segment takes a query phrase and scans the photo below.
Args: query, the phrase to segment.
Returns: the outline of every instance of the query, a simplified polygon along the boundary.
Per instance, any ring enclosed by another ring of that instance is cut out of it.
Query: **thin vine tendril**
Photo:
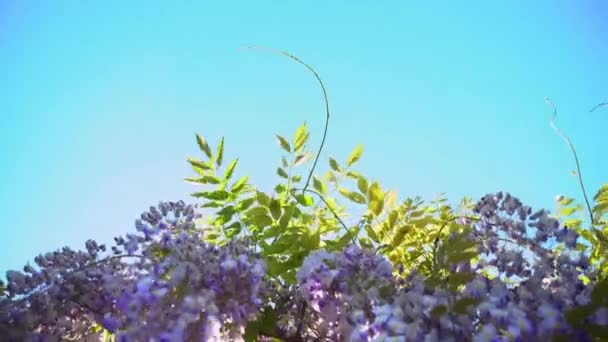
[[[592,112],[604,106],[607,106],[608,104],[608,102],[603,102],[599,104],[592,108],[589,112]]]
[[[553,113],[550,121],[550,125],[555,132],[563,139],[570,148],[574,157],[576,165],[577,171],[577,176],[589,214],[591,222],[591,226],[593,227],[595,222],[592,209],[584,186],[581,170],[580,163],[578,158],[577,153],[571,141],[567,135],[557,127],[555,123],[557,114],[557,108],[551,101],[547,96],[544,101],[553,109]],[[591,110],[592,111],[602,106],[607,103],[598,105]]]
[[[308,175],[305,185],[302,189],[302,194],[304,194],[307,190],[319,159],[321,153],[324,146],[327,135],[329,121],[330,115],[329,103],[326,89],[320,77],[314,68],[297,57],[285,51],[267,47],[259,46],[249,46],[244,49],[253,49],[264,50],[280,54],[289,58],[301,64],[307,68],[314,76],[317,80],[322,90],[325,104],[326,116],[324,131],[321,143],[318,150],[317,154]]]

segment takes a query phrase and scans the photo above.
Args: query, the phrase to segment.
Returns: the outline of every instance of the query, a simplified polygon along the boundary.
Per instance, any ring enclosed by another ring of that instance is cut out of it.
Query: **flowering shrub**
[[[280,181],[270,194],[250,185],[247,177],[235,178],[237,158],[225,164],[223,138],[214,151],[202,136],[195,136],[204,159],[188,159],[196,176],[185,179],[202,187],[192,195],[201,203],[162,202],[143,213],[135,223],[135,230],[117,238],[110,248],[90,240],[80,252],[67,247],[35,257],[36,266],[26,265],[22,271],[7,271],[6,282],[0,281],[0,341],[46,341],[100,338],[127,341],[310,341],[514,341],[559,340],[596,341],[608,339],[608,185],[603,186],[590,203],[583,189],[590,220],[586,222],[574,215],[584,210],[570,198],[558,197],[558,213],[531,209],[509,193],[489,194],[475,202],[465,197],[456,209],[442,196],[427,204],[419,198],[407,198],[399,201],[395,190],[386,190],[352,168],[361,157],[362,147],[358,145],[343,164],[330,157],[328,170],[323,176],[314,174],[322,144],[308,173],[300,174],[299,169],[315,156],[306,150],[309,134],[305,125],[300,126],[292,139],[276,136],[285,155],[276,171]],[[363,214],[349,217],[345,211],[354,207]],[[315,71],[294,56],[286,55],[307,66],[321,83]],[[340,198],[348,201],[351,207],[340,204]]]

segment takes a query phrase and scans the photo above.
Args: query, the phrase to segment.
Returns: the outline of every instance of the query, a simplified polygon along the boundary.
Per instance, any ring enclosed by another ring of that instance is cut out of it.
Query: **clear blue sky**
[[[317,85],[304,68],[282,57],[260,51],[238,52],[239,47],[256,44],[288,50],[316,67],[328,87],[333,113],[322,167],[330,154],[342,161],[358,142],[366,146],[359,170],[406,195],[429,198],[442,191],[455,201],[466,194],[476,199],[488,192],[507,190],[531,205],[552,208],[557,193],[581,198],[576,182],[569,172],[574,166],[567,147],[548,126],[550,111],[542,99],[549,95],[560,109],[559,124],[574,140],[583,163],[585,181],[592,192],[608,179],[608,161],[605,150],[608,110],[587,113],[595,104],[608,99],[608,3],[603,1],[529,1],[437,2],[435,6],[401,1],[266,1],[68,1],[58,2],[1,0],[0,13],[0,215],[3,219],[0,243],[0,272],[21,266],[38,253],[67,245],[80,247],[88,237],[106,241],[133,228],[133,220],[150,205],[162,200],[187,199],[193,187],[181,179],[191,174],[185,159],[197,152],[193,134],[198,131],[215,143],[224,134],[227,157],[240,157],[239,171],[267,190],[273,183],[281,154],[272,134],[290,135],[301,122],[308,122],[313,132],[313,147],[318,145],[323,125],[323,105]]]

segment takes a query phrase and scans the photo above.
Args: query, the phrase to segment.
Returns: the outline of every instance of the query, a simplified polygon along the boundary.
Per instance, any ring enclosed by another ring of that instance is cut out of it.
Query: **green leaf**
[[[294,196],[296,197],[297,202],[306,207],[309,207],[313,205],[314,203],[313,198],[305,194],[298,194]]]
[[[476,307],[481,301],[481,300],[471,297],[464,297],[456,301],[456,302],[453,307],[453,311],[460,314],[465,314],[468,312],[468,308],[471,306]]]
[[[364,177],[359,177],[357,183],[358,188],[361,193],[366,194],[368,193],[368,187],[369,187],[367,179]]]
[[[295,183],[297,183],[301,181],[301,177],[300,175],[296,175],[292,177],[291,176],[291,181]]]
[[[275,135],[278,140],[281,147],[283,149],[287,152],[291,152],[291,147],[288,141],[283,137],[279,135]]]
[[[326,243],[337,250],[341,250],[353,240],[357,233],[358,232],[355,232],[356,227],[351,227],[346,233],[335,242],[330,243],[330,241],[326,241]]]
[[[562,209],[561,209],[559,213],[560,216],[569,216],[576,212],[577,210],[577,208],[575,207],[567,207]]]
[[[337,161],[334,159],[330,157],[329,160],[329,164],[332,170],[334,170],[336,172],[341,172],[340,167]]]
[[[303,235],[301,241],[302,245],[305,250],[313,250],[317,249],[320,243],[320,232],[321,231],[317,230],[313,233],[309,234],[308,233]]]
[[[238,162],[238,158],[233,160],[232,160],[227,167],[223,177],[224,180],[229,180],[232,176],[235,168]]]
[[[219,184],[221,180],[214,176],[210,175],[204,175],[198,178],[185,178],[186,181],[199,184]]]
[[[398,195],[396,190],[393,189],[386,192],[385,197],[386,207],[390,208],[388,209],[393,209],[396,205],[397,199],[397,195]]]
[[[266,215],[268,214],[268,210],[264,207],[260,206],[258,206],[250,209],[245,213],[247,217],[251,217],[255,216]]]
[[[439,306],[435,306],[431,311],[431,315],[436,318],[440,317],[447,312],[447,307],[444,305],[437,305]]]
[[[211,168],[209,165],[201,161],[197,160],[193,158],[187,158],[188,162],[194,167],[204,170],[210,170]]]
[[[358,193],[349,191],[345,188],[339,187],[339,191],[342,195],[350,200],[355,203],[362,204],[366,203],[366,200],[364,196]]]
[[[463,251],[465,252],[461,252],[451,253],[449,254],[447,260],[449,264],[456,264],[461,262],[470,260],[478,255],[478,251]],[[454,247],[449,247],[452,248]]]
[[[456,288],[467,283],[471,281],[475,278],[475,274],[471,272],[456,272],[458,273],[454,273],[450,274],[448,281],[448,284],[454,288]]]
[[[324,183],[315,176],[313,176],[313,188],[323,195],[326,195],[327,191],[327,189]]]
[[[247,198],[238,202],[235,208],[236,211],[241,212],[248,209],[255,201],[255,198]]]
[[[281,253],[289,249],[296,242],[293,236],[292,236],[285,235],[280,238],[274,243],[263,250],[263,254],[266,256],[277,254]]]
[[[360,178],[364,176],[361,173],[353,171],[347,171],[346,174],[347,177],[354,180],[358,180]]]
[[[104,329],[102,325],[98,324],[94,324],[91,328],[91,333],[96,334],[97,334],[103,331]]]
[[[374,246],[373,241],[368,238],[364,237],[360,237],[362,238],[359,238],[359,242],[360,246],[364,249],[372,249]]]
[[[225,223],[230,221],[232,218],[232,217],[236,212],[234,207],[232,206],[227,206],[223,208],[216,213],[219,216],[223,218],[223,222]]]
[[[306,124],[302,124],[296,131],[295,135],[294,136],[294,147],[295,151],[297,151],[301,149],[304,145],[308,139],[309,135],[307,131],[307,129]]]
[[[366,226],[365,224],[365,229],[368,236],[371,240],[377,243],[379,243],[380,239],[378,237],[376,233],[371,225],[367,224]]]
[[[361,145],[359,145],[355,147],[355,148],[351,153],[348,158],[347,162],[347,166],[350,167],[351,166],[360,159],[363,150],[363,146]]]
[[[249,177],[248,176],[244,176],[239,179],[232,185],[231,189],[231,193],[236,194],[242,191],[246,185]]]
[[[303,154],[298,154],[295,159],[294,162],[294,166],[299,166],[307,162],[313,156],[309,153],[305,153]]]
[[[223,206],[224,204],[221,202],[208,202],[204,204],[200,207],[207,208],[218,208]]]
[[[268,206],[270,202],[270,197],[264,193],[260,191],[258,191],[257,194],[257,199],[260,204],[264,206],[268,207]]]
[[[212,154],[210,149],[207,143],[203,137],[198,134],[196,134],[196,137],[198,145],[201,151],[203,151],[208,158],[212,158]]]
[[[263,214],[265,215],[258,215],[250,217],[248,216],[249,219],[252,223],[261,228],[266,227],[271,225],[273,221],[272,220],[267,214]]]
[[[235,222],[233,223],[227,227],[226,226],[225,232],[226,238],[230,239],[237,235],[241,232],[242,227],[240,222]]]
[[[283,178],[288,179],[289,177],[287,173],[281,168],[277,168],[277,171],[276,171],[279,176]]]
[[[369,202],[368,209],[372,212],[378,217],[382,212],[384,204],[384,194],[378,182],[374,182],[369,188],[368,193]]]
[[[282,194],[286,192],[287,190],[287,188],[285,184],[278,184],[274,189],[277,194]]]
[[[294,211],[294,209],[291,205],[285,208],[284,207],[283,213],[279,221],[279,227],[283,230],[285,230],[288,226]]]
[[[216,155],[216,164],[218,167],[221,166],[223,160],[224,144],[224,137],[222,137],[218,145]]]
[[[594,197],[593,196],[594,201],[598,201],[601,197],[607,196],[608,198],[608,183],[603,185],[602,185]]]
[[[223,190],[218,190],[214,191],[202,192],[193,193],[192,196],[198,198],[202,197],[208,199],[218,201],[226,200],[229,196],[229,193]]]
[[[269,204],[269,209],[272,216],[275,220],[278,220],[281,216],[281,206],[280,201],[276,199],[272,199]]]

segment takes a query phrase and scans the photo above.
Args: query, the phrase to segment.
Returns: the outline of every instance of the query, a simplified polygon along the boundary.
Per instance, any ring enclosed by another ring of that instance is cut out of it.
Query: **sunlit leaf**
[[[294,211],[292,206],[287,206],[289,207],[284,208],[282,216],[280,218],[279,223],[279,227],[283,230],[287,228],[292,217],[292,215],[293,211]]]
[[[208,164],[201,161],[197,160],[193,158],[188,158],[188,162],[194,167],[196,167],[203,170],[210,170],[211,168]]]
[[[365,229],[368,236],[371,240],[377,243],[380,241],[376,233],[371,225],[365,225]]]
[[[349,191],[346,189],[341,187],[338,189],[340,193],[341,194],[353,202],[360,204],[365,204],[366,200],[364,196],[358,193]]]
[[[393,189],[390,190],[385,193],[385,199],[386,207],[390,209],[391,209],[395,208],[397,201],[397,190]]]
[[[198,198],[200,197],[208,199],[213,200],[219,201],[227,199],[229,197],[229,193],[225,191],[221,190],[215,190],[217,191],[199,192],[193,193],[192,196]]]
[[[248,180],[248,176],[245,176],[240,178],[232,185],[231,190],[232,193],[238,193],[242,190],[243,190],[246,185]]]
[[[368,193],[369,202],[368,209],[372,212],[377,216],[381,214],[383,209],[384,203],[384,194],[378,182],[374,182],[369,188]]]
[[[367,194],[369,185],[367,179],[364,177],[359,177],[357,183],[358,188],[361,193],[366,194]]]
[[[324,195],[328,192],[327,191],[325,184],[315,176],[313,176],[313,188],[323,195]]]
[[[229,180],[232,176],[235,168],[238,162],[238,158],[233,160],[228,164],[223,177],[224,180]]]
[[[218,184],[221,182],[220,179],[214,176],[210,175],[203,175],[203,176],[196,178],[185,178],[186,181],[199,184]]]
[[[302,154],[298,154],[295,159],[294,162],[294,164],[295,166],[299,166],[307,162],[313,156],[309,153],[306,153]]]
[[[297,202],[306,207],[312,206],[314,203],[313,198],[305,194],[298,194],[294,196],[296,197]]]
[[[269,205],[270,201],[270,197],[264,193],[260,191],[258,191],[257,194],[257,199],[260,204],[267,207]]]
[[[212,158],[212,154],[210,149],[207,143],[203,137],[198,134],[196,134],[197,143],[201,151],[203,151],[208,158]]]
[[[289,176],[288,175],[282,168],[277,168],[277,175],[278,175],[283,178],[288,179]]]
[[[291,147],[288,141],[283,137],[279,135],[275,135],[282,149],[286,151],[287,152],[291,152]]]
[[[306,124],[302,124],[297,130],[294,136],[294,151],[298,151],[303,147],[307,140],[309,136],[307,129]]]
[[[363,146],[361,145],[357,145],[353,151],[352,151],[347,160],[347,166],[349,167],[351,166],[360,159],[363,150]]]
[[[255,201],[257,199],[253,198],[247,198],[238,202],[236,206],[235,205],[235,210],[239,211],[240,212],[247,210]]]
[[[340,167],[337,161],[334,159],[330,157],[329,160],[329,164],[332,170],[334,170],[336,172],[340,172]]]
[[[225,234],[228,239],[230,239],[237,235],[241,232],[242,227],[240,222],[235,222],[225,228]]]
[[[453,310],[455,312],[461,314],[465,314],[467,313],[469,308],[477,306],[481,301],[481,300],[471,297],[463,297],[454,303]]]
[[[218,167],[221,166],[223,160],[224,146],[224,137],[222,137],[218,145],[216,155],[216,164]]]
[[[275,220],[278,220],[281,216],[281,205],[279,200],[275,199],[271,199],[270,203],[269,204],[269,209],[272,216]]]

